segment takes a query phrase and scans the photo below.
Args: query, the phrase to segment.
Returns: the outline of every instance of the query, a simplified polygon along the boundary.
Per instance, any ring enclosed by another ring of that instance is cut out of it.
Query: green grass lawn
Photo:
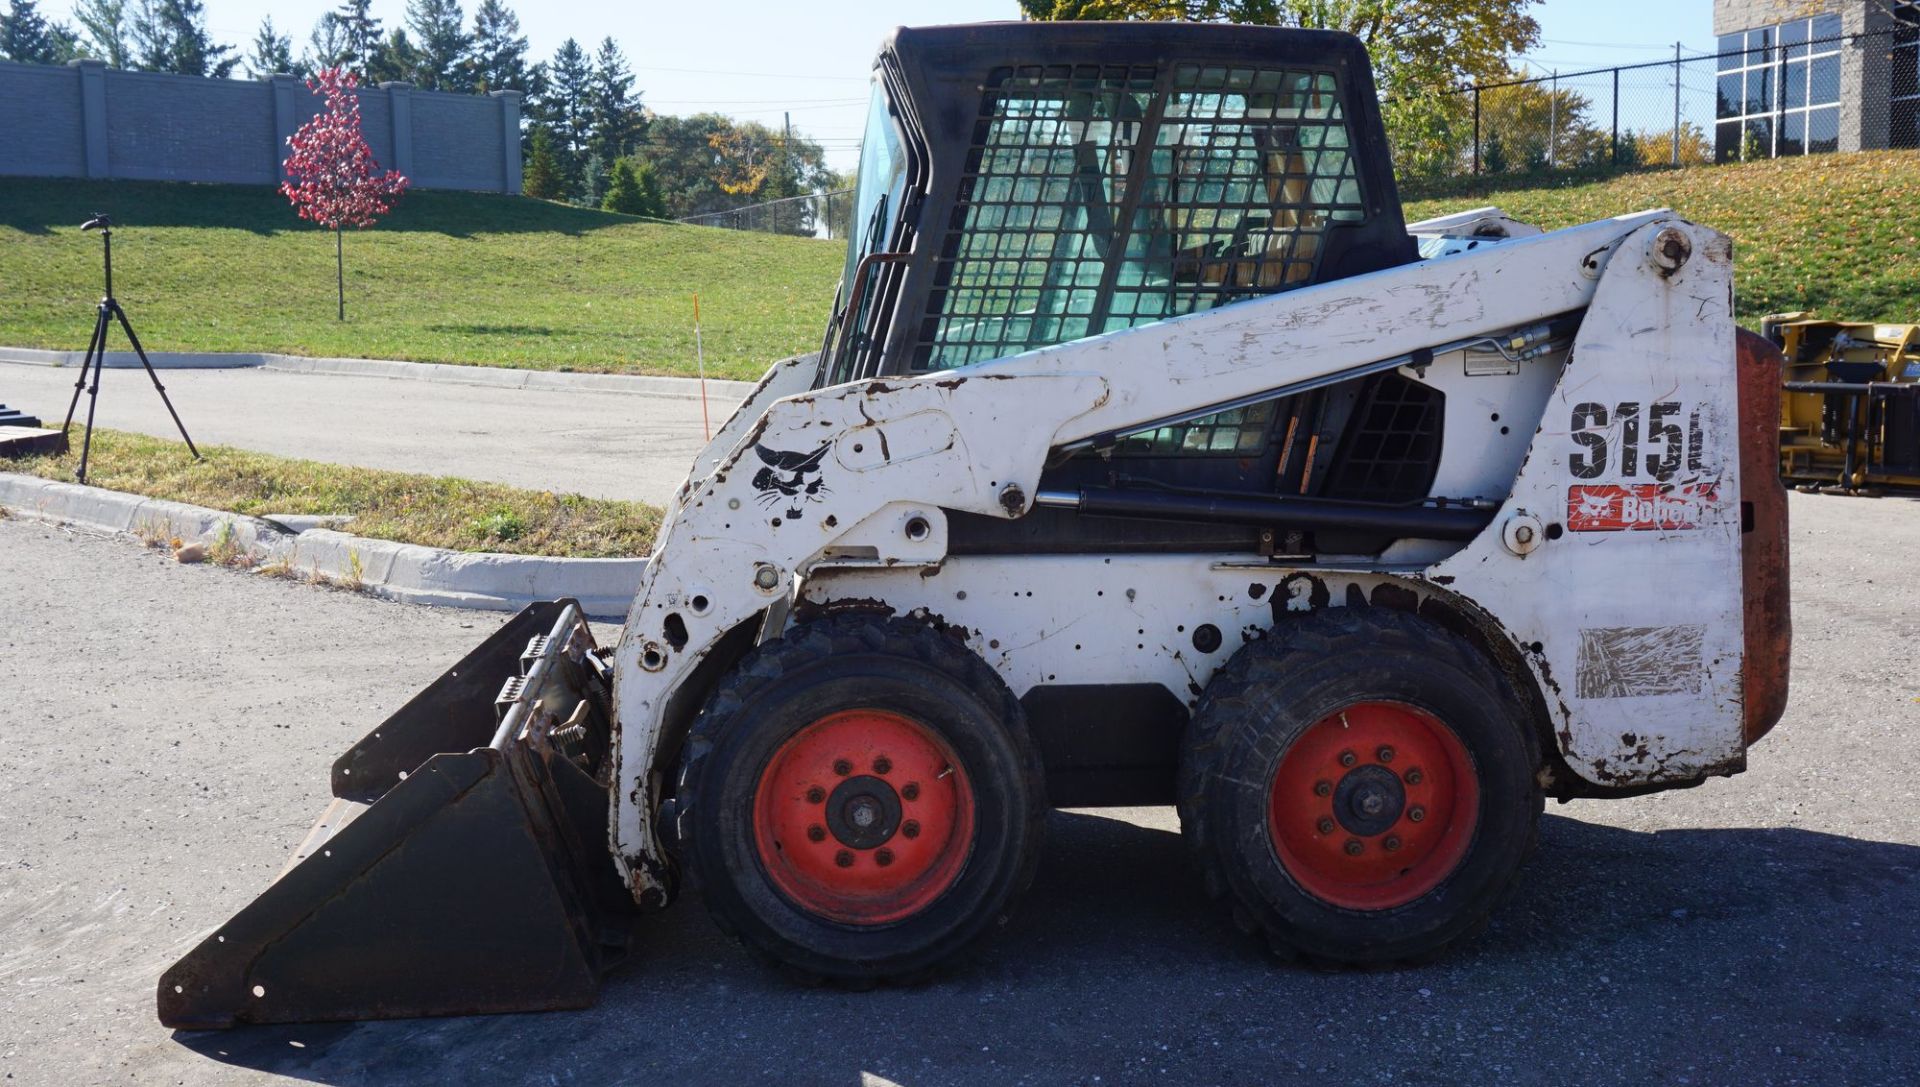
[[[268,188],[0,178],[0,345],[83,348],[99,283],[99,244],[74,226],[98,209],[123,223],[115,238],[117,290],[150,348],[160,350],[253,350],[591,371],[688,374],[695,368],[690,294],[701,293],[709,374],[751,380],[778,357],[817,347],[842,255],[838,243],[663,224],[514,197],[422,191],[410,194],[380,227],[347,235],[348,320],[334,320],[332,238],[298,221],[284,199]],[[1749,325],[1768,312],[1799,309],[1855,320],[1920,321],[1919,152],[1875,152],[1624,175],[1606,179],[1516,179],[1448,183],[1444,195],[1408,200],[1409,220],[1494,202],[1549,229],[1664,204],[1736,238],[1737,312]]]
[[[1735,240],[1736,313],[1749,326],[1769,312],[1809,310],[1823,317],[1862,321],[1920,322],[1920,151],[1819,155],[1735,165],[1637,173],[1595,181],[1455,185],[1448,196],[1407,201],[1408,221],[1496,203],[1515,217],[1551,229],[1653,207],[1668,206],[1692,220],[1730,234]]]
[[[244,514],[350,514],[356,519],[343,529],[360,536],[463,550],[580,557],[623,557],[649,553],[662,511],[646,503],[586,498],[461,479],[345,466],[202,445],[203,460],[195,461],[180,442],[96,428],[89,461],[89,485]],[[76,429],[69,454],[0,461],[0,469],[72,482],[82,443]]]
[[[100,287],[100,242],[76,227],[97,210],[114,216],[115,289],[149,350],[266,351],[300,355],[370,357],[597,372],[692,374],[695,370],[691,295],[700,293],[708,374],[754,380],[779,357],[818,348],[844,250],[841,243],[667,224],[516,197],[425,191],[408,193],[380,226],[346,233],[347,320],[335,320],[334,238],[298,219],[286,199],[268,187],[0,178],[0,345],[83,350]]]

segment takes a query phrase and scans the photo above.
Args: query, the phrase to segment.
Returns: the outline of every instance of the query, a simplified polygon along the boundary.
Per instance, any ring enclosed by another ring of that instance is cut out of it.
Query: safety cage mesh
[[[1329,222],[1364,219],[1362,193],[1335,78],[1332,72],[1181,64],[1172,66],[1022,66],[997,69],[987,83],[957,204],[935,270],[935,284],[914,352],[916,370],[946,369],[1285,290],[1313,280]],[[1235,451],[1250,439],[1234,429],[1260,415],[1256,411],[1142,439],[1158,447],[1173,441],[1192,451]]]

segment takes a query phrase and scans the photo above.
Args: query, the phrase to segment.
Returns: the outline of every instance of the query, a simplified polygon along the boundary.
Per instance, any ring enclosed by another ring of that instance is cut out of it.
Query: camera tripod
[[[64,435],[69,430],[81,393],[86,390],[89,399],[82,453],[76,474],[77,482],[85,483],[100,382],[111,318],[117,320],[195,460],[201,458],[138,339],[124,310],[113,295],[111,245],[112,224],[107,214],[97,213],[94,217],[81,225],[82,232],[100,229],[103,245],[105,292],[97,306],[97,314],[92,336],[61,431]],[[91,388],[86,388],[90,368],[93,380]]]

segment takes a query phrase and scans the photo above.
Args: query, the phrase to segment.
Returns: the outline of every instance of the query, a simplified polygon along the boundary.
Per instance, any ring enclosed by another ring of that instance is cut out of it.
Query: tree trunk
[[[341,228],[336,227],[336,262],[338,307],[337,320],[344,321],[344,293],[343,234]]]

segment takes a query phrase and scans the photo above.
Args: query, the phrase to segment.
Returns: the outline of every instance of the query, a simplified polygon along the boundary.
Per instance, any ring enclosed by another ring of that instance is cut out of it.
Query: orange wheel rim
[[[1283,756],[1274,776],[1269,801],[1269,831],[1278,857],[1291,878],[1305,891],[1335,906],[1359,910],[1388,909],[1407,904],[1438,887],[1463,861],[1477,825],[1480,793],[1477,772],[1459,735],[1434,715],[1398,702],[1356,702],[1318,721],[1296,739]]]
[[[970,781],[951,747],[927,726],[889,710],[857,709],[828,714],[804,727],[777,750],[760,777],[754,800],[754,845],[764,870],[783,896],[810,913],[841,923],[871,925],[900,921],[928,907],[952,886],[966,864],[976,824]]]

